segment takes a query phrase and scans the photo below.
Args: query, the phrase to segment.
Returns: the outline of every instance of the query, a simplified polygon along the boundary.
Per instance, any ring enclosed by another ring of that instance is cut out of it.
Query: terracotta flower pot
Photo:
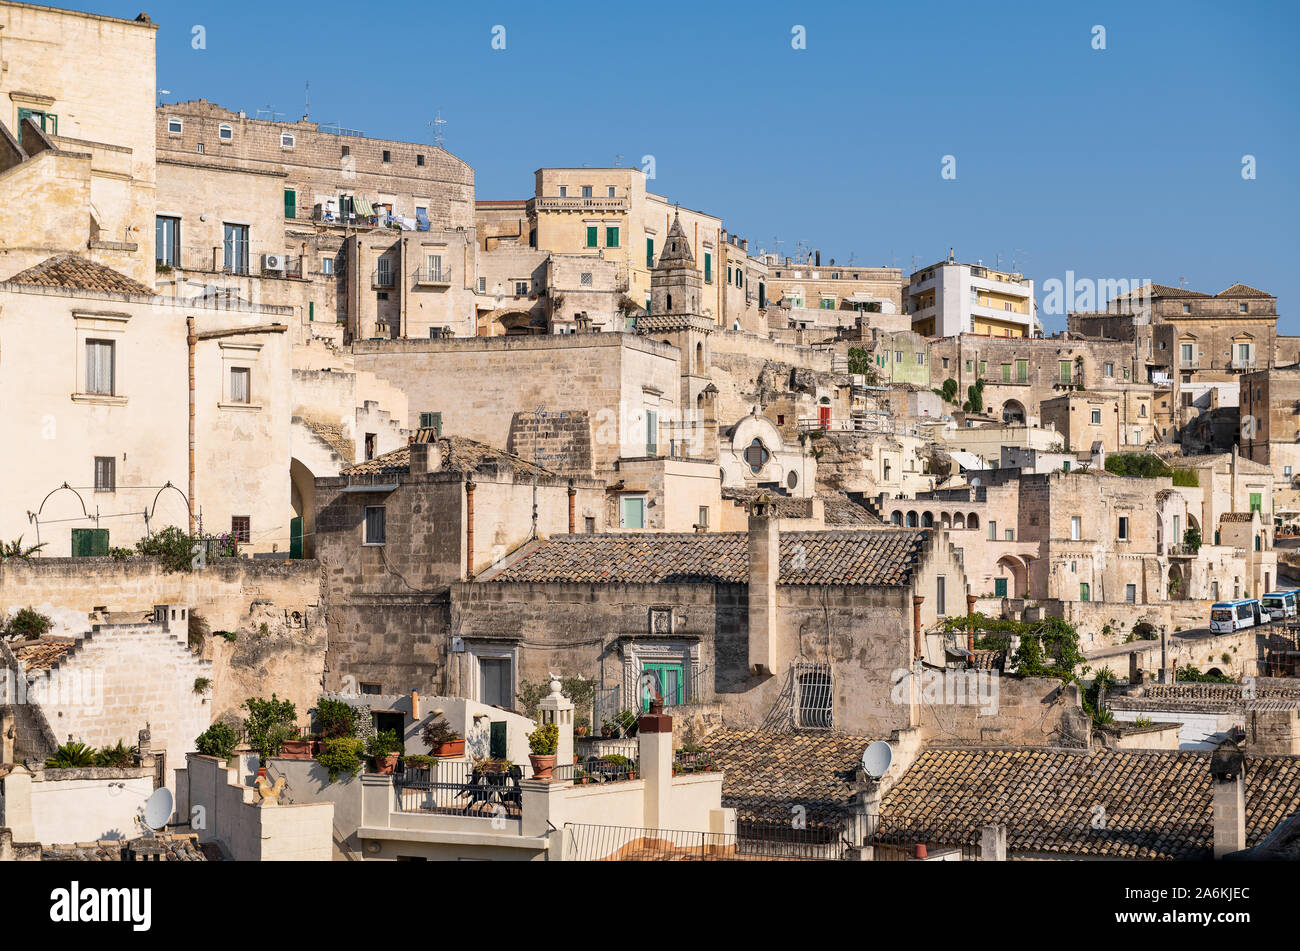
[[[454,758],[463,756],[465,751],[465,739],[461,738],[450,742],[439,744],[433,755],[439,758]]]
[[[556,758],[555,754],[547,755],[528,754],[533,772],[533,779],[551,779],[553,770],[556,764]]]
[[[375,757],[375,766],[377,774],[390,774],[394,773],[400,755],[395,753],[384,757]]]
[[[313,742],[307,739],[292,739],[283,741],[280,753],[281,758],[296,759],[312,759],[311,747]]]

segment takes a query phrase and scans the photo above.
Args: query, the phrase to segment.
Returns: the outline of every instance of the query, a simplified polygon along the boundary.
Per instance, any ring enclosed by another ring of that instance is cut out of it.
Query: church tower
[[[703,286],[702,275],[696,267],[689,240],[681,225],[679,216],[675,215],[661,254],[651,273],[651,303],[650,314],[655,315],[699,315]]]

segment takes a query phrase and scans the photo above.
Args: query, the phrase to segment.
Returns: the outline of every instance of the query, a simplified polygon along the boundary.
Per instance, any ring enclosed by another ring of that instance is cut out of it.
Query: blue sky
[[[952,245],[960,260],[1017,265],[1040,285],[1052,278],[1148,279],[1214,293],[1239,280],[1278,295],[1281,331],[1300,334],[1300,167],[1300,69],[1293,54],[1300,4],[1176,2],[821,3],[514,3],[440,4],[256,3],[229,0],[220,4],[150,3],[147,10],[158,25],[159,86],[174,100],[201,96],[250,113],[269,104],[290,119],[302,116],[304,81],[311,81],[311,117],[391,138],[425,141],[436,109],[445,120],[445,146],[474,166],[479,199],[527,197],[537,167],[629,164],[655,156],[654,192],[722,217],[728,229],[760,247],[792,254],[798,241],[840,261],[911,268],[940,260]],[[133,17],[136,9],[90,0],[62,5]],[[192,25],[206,27],[206,50],[191,49]],[[793,26],[806,27],[807,49],[791,48]],[[940,178],[944,155],[956,157],[956,179]],[[495,25],[506,27],[506,49],[491,46]],[[1104,26],[1106,50],[1093,50],[1093,27]],[[1255,156],[1255,179],[1241,177],[1245,155]],[[1047,315],[1049,331],[1064,322]]]

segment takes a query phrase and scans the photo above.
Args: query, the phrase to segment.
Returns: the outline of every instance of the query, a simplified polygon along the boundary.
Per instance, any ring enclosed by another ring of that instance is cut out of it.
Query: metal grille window
[[[115,457],[95,457],[94,464],[94,486],[96,492],[115,492]]]
[[[113,341],[103,340],[86,340],[86,390],[87,394],[113,395],[115,383],[115,345]]]
[[[830,729],[833,724],[832,711],[833,707],[832,678],[829,665],[809,663],[799,663],[794,666],[793,674],[794,680],[792,695],[794,702],[794,723],[797,728],[812,729]]]
[[[232,516],[231,525],[231,533],[239,543],[246,544],[250,543],[251,533],[251,520],[249,516]]]
[[[365,545],[386,545],[386,511],[384,506],[367,506],[364,513],[365,529]]]
[[[580,286],[592,286],[592,272],[581,272],[580,277]]]

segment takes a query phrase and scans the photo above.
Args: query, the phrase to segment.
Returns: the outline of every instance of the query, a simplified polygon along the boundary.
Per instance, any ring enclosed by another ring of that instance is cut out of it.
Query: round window
[[[792,470],[788,474],[786,481],[788,489],[792,490],[796,488],[798,484],[798,475],[796,471]]]

